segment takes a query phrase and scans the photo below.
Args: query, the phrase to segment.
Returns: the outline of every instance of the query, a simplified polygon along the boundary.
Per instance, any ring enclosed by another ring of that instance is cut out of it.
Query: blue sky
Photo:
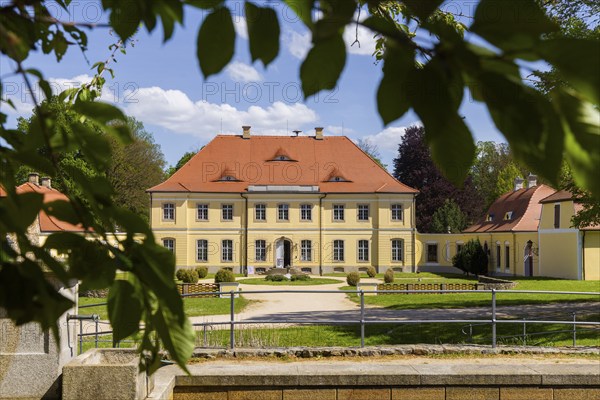
[[[241,134],[241,125],[252,125],[252,134],[292,134],[292,130],[302,130],[304,134],[313,134],[315,126],[324,126],[326,135],[345,135],[355,139],[368,140],[379,147],[383,162],[391,166],[405,127],[418,122],[418,118],[411,112],[388,126],[384,126],[377,112],[375,97],[381,74],[381,65],[376,65],[372,56],[374,41],[370,32],[359,30],[360,47],[349,45],[354,41],[355,28],[348,29],[345,36],[349,53],[346,66],[336,89],[305,100],[301,95],[299,73],[301,61],[310,47],[310,35],[291,11],[276,2],[282,32],[279,57],[265,70],[260,62],[252,64],[248,49],[242,1],[227,1],[234,13],[237,35],[235,55],[231,65],[223,72],[206,80],[201,75],[196,56],[196,39],[203,13],[191,8],[186,9],[185,27],[177,27],[173,39],[163,44],[160,25],[151,35],[142,28],[125,55],[117,54],[117,61],[110,64],[116,74],[113,80],[108,75],[102,99],[115,103],[127,113],[142,121],[161,146],[168,164],[175,164],[183,153],[201,147],[217,134]],[[59,64],[53,57],[31,53],[24,66],[41,69],[57,90],[75,86],[91,78],[91,64],[107,59],[110,53],[108,46],[118,40],[105,27],[89,32],[89,49],[85,56],[73,46]],[[9,97],[17,104],[17,111],[9,112],[9,125],[14,125],[18,116],[28,116],[32,107],[31,98],[18,78],[8,76],[13,67],[4,56],[0,62],[1,73],[5,87],[5,97]],[[491,121],[486,109],[466,96],[461,111],[477,140],[503,140]],[[72,0],[68,13],[55,7],[55,14],[60,20],[103,22],[107,18],[96,1]],[[464,2],[448,2],[456,8]],[[473,12],[463,5],[462,12]]]

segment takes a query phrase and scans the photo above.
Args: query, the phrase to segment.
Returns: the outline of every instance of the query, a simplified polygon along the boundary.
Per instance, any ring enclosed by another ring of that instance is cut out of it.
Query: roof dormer
[[[334,170],[328,175],[327,179],[324,180],[327,182],[351,182],[350,180],[346,178],[339,168],[334,168]]]
[[[266,161],[270,161],[297,162],[297,160],[295,160],[281,147],[279,147],[275,154],[271,159],[270,159]]]

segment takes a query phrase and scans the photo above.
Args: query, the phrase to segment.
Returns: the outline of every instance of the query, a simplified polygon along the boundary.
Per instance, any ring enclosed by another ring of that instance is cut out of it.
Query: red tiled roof
[[[556,191],[552,188],[545,185],[541,185],[531,188],[508,192],[495,201],[490,207],[488,211],[481,221],[464,230],[465,233],[494,232],[535,231],[538,229],[542,205],[540,201]],[[512,216],[510,220],[505,220],[504,218],[507,212],[512,212]],[[487,215],[493,215],[492,221],[486,221]]]
[[[592,224],[592,225],[580,228],[580,230],[590,231],[595,230],[600,230],[600,224]],[[582,210],[583,210],[584,207],[583,204],[575,202],[574,205],[574,209],[575,213],[577,213]]]
[[[61,231],[78,232],[84,232],[83,226],[79,225],[76,226],[70,223],[59,220],[52,216],[50,216],[43,210],[39,213],[38,217],[41,232],[57,232]],[[27,182],[16,188],[17,194],[31,192],[35,192],[43,195],[43,203],[49,203],[55,201],[69,201],[67,196],[55,189],[37,185]]]
[[[541,200],[540,203],[546,203],[555,202],[568,201],[573,199],[573,196],[571,192],[564,190],[560,190]]]
[[[417,193],[418,191],[396,180],[349,139],[342,136],[331,136],[318,140],[313,137],[269,136],[252,136],[248,139],[231,135],[218,135],[178,171],[164,182],[147,190],[151,192],[246,192],[251,185],[318,186],[319,192],[336,193]],[[330,181],[335,170],[342,174],[345,181],[339,182]],[[277,161],[272,159],[277,155],[285,155],[292,161]],[[218,181],[225,175],[233,175],[237,181]]]
[[[7,194],[3,187],[1,185],[0,188],[0,197],[6,197],[7,195]]]

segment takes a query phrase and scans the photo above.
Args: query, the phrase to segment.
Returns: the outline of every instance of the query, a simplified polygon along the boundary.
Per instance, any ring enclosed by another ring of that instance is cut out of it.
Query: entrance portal
[[[281,238],[277,241],[275,247],[276,255],[275,259],[276,261],[275,266],[278,268],[286,268],[291,267],[291,261],[292,259],[291,254],[292,248],[290,240]]]

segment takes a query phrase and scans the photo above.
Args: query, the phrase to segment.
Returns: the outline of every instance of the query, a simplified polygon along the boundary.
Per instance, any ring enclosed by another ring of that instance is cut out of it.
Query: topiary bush
[[[214,283],[231,282],[236,282],[235,277],[232,271],[225,269],[221,269],[215,274]]]
[[[455,255],[452,260],[453,266],[463,271],[468,275],[470,273],[477,275],[483,275],[487,272],[488,264],[488,256],[478,240],[469,240],[463,247],[460,252]]]
[[[278,282],[287,281],[289,280],[286,276],[282,275],[267,275],[265,278],[265,280],[274,282]]]
[[[291,281],[307,281],[311,279],[311,277],[307,275],[292,275],[291,277]]]
[[[375,277],[377,272],[376,271],[375,267],[371,266],[369,267],[368,267],[366,272],[368,276],[368,277],[373,278]]]
[[[390,269],[387,269],[384,275],[384,282],[387,283],[393,283],[394,281],[394,273],[393,269],[389,268]]]
[[[196,283],[198,280],[198,274],[195,270],[191,269],[181,269],[176,272],[176,278],[184,283]]]
[[[360,276],[358,272],[350,272],[347,276],[346,280],[349,286],[357,286],[360,281]]]
[[[201,279],[205,278],[208,274],[208,268],[203,266],[200,266],[195,269],[198,275],[199,279]]]

